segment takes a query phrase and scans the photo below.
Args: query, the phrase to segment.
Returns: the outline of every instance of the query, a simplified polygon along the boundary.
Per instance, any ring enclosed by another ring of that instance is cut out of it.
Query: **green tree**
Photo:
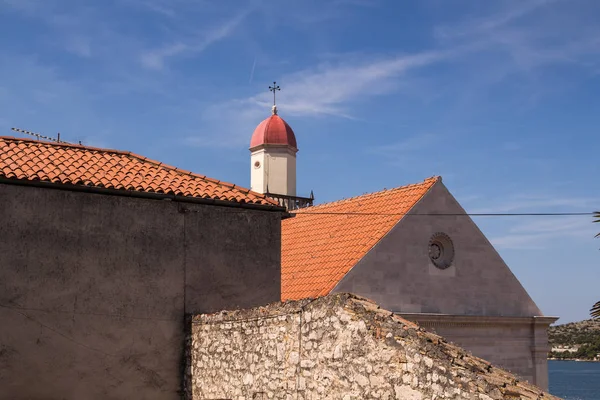
[[[600,319],[600,301],[595,304],[594,305],[590,311],[592,318],[595,318]],[[600,222],[600,211],[596,211],[598,212],[594,212],[594,218],[595,218],[594,222],[596,223]],[[600,233],[596,234],[598,235],[595,235],[596,238],[600,237]]]

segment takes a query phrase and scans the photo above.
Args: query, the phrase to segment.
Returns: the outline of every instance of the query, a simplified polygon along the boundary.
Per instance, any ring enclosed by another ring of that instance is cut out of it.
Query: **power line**
[[[301,208],[306,212],[287,211],[287,213],[294,216],[319,215],[345,215],[368,216],[431,216],[435,217],[444,216],[461,216],[484,217],[497,217],[520,216],[595,216],[597,212],[561,212],[513,213],[417,213],[413,212],[395,213],[365,212],[352,212],[320,211],[309,211],[313,208],[319,206]],[[197,210],[193,210],[188,208],[184,208],[179,211],[187,213],[203,213],[203,211]],[[236,212],[243,213],[248,212],[245,210],[231,209],[223,212],[232,213]]]
[[[499,216],[503,217],[510,216],[592,216],[596,213],[590,212],[564,212],[548,213],[550,212],[542,213],[416,213],[412,212],[398,213],[388,213],[366,212],[330,212],[308,211],[306,212],[291,212],[289,213],[295,216],[316,215],[346,215],[369,216],[447,216],[463,216],[486,217]]]

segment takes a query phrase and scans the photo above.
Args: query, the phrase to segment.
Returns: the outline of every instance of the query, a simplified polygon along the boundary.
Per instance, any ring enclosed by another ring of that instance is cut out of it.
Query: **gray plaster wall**
[[[439,322],[431,324],[419,322],[427,329],[447,338],[457,345],[469,350],[475,355],[491,362],[538,386],[544,390],[548,390],[549,386],[548,365],[548,353],[550,349],[548,342],[548,327],[556,318],[545,317],[523,318],[520,322],[510,318],[502,317],[495,321],[489,321],[465,323],[457,323],[456,318],[449,318],[444,322]],[[416,317],[417,321],[421,317]]]
[[[539,309],[493,247],[442,183],[438,182],[430,190],[396,226],[360,261],[349,272],[334,289],[333,293],[352,292],[369,298],[386,308],[401,313],[435,313],[461,315],[507,316],[535,316],[542,315]],[[436,268],[428,257],[428,242],[435,232],[443,232],[451,237],[455,250],[455,258],[452,266],[444,270]],[[460,215],[440,216],[418,215],[435,213]]]
[[[464,324],[451,325],[453,324],[440,325],[430,329],[436,333],[447,338],[457,345],[468,349],[478,356],[504,368],[532,383],[536,383],[532,351],[532,331],[531,324],[525,324],[506,326],[483,325],[477,324],[468,325]],[[548,390],[547,385],[544,389]]]
[[[0,184],[0,399],[177,399],[181,396],[187,314],[255,306],[278,300],[280,295],[280,213],[119,196],[113,196],[25,186]]]
[[[557,318],[545,317],[469,317],[423,314],[409,314],[402,317],[419,323],[421,327],[445,337],[457,345],[470,351],[477,356],[487,360],[546,390],[548,389],[548,379],[547,356],[549,349],[547,331],[548,327]]]

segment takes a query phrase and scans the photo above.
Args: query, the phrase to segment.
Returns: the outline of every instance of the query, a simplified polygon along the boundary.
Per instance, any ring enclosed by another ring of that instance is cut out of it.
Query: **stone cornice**
[[[534,322],[537,324],[545,325],[549,325],[557,321],[560,317],[548,316],[536,316],[532,318],[534,318]]]
[[[446,326],[464,327],[485,326],[526,325],[534,324],[540,326],[548,326],[557,320],[557,317],[536,316],[528,317],[492,316],[470,316],[462,315],[440,314],[412,313],[403,313],[395,313],[408,320],[416,322],[425,327]]]
[[[296,155],[298,151],[298,149],[288,145],[270,144],[262,144],[248,149],[252,152],[250,153],[255,153],[261,151],[261,150],[265,151],[267,150],[274,151],[284,153],[286,152],[292,155]]]

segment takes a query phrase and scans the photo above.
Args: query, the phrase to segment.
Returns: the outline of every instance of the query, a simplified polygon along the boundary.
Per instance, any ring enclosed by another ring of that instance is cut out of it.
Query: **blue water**
[[[600,362],[554,361],[556,360],[549,360],[549,392],[554,395],[562,398],[566,400],[600,400]]]

